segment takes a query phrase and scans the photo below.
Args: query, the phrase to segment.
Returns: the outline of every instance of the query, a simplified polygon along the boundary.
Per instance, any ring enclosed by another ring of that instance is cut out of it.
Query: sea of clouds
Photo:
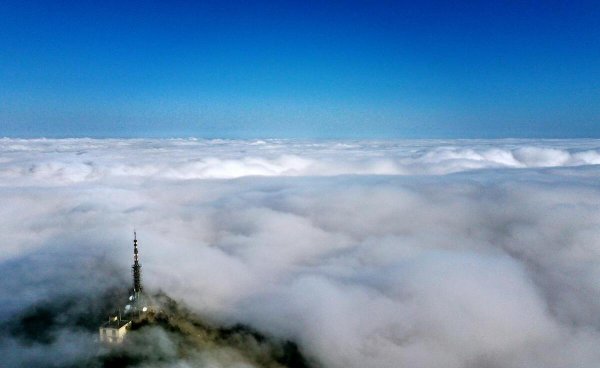
[[[202,140],[94,139],[28,140],[0,138],[0,322],[8,321],[30,306],[71,295],[92,295],[129,281],[132,231],[137,228],[146,289],[164,291],[208,320],[221,325],[246,324],[272,337],[295,341],[313,365],[322,367],[493,368],[570,367],[597,368],[600,357],[600,140],[426,140],[392,141]],[[6,334],[0,337],[0,356],[16,367],[36,359],[67,365],[89,346],[78,335],[86,332],[65,330],[51,344],[25,343]],[[240,367],[239,363],[216,359],[211,366]]]

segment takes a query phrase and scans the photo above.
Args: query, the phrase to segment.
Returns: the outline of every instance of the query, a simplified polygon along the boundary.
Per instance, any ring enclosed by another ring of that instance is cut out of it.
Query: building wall
[[[131,321],[120,328],[104,327],[99,327],[100,341],[106,343],[113,344],[117,344],[122,342],[131,324]]]

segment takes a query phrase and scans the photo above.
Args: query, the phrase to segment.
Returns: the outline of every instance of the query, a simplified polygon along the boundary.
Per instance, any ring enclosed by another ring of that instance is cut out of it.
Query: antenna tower
[[[137,240],[136,233],[134,230],[134,262],[132,266],[133,282],[133,292],[137,299],[138,294],[142,292],[141,279],[141,265],[139,262],[138,255]]]

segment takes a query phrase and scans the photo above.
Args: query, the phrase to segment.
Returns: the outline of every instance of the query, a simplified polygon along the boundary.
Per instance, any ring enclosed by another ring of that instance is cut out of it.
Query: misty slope
[[[99,344],[97,334],[99,324],[126,296],[119,290],[108,290],[98,295],[66,296],[35,304],[16,314],[1,325],[0,342],[3,352],[2,358],[3,366],[68,367],[147,367],[184,366],[289,368],[309,368],[308,364],[293,342],[270,339],[245,326],[217,327],[206,322],[162,293],[153,296],[154,306],[160,306],[159,310],[135,319],[131,329],[122,345],[106,346]],[[69,338],[73,339],[74,346],[67,346]],[[17,351],[8,351],[9,346]],[[49,355],[52,350],[56,355]]]

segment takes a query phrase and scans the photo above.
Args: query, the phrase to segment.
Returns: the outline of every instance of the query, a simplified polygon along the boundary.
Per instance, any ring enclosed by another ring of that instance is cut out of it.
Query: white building
[[[118,344],[122,342],[126,333],[131,326],[131,320],[123,320],[116,316],[114,317],[110,317],[108,321],[101,325],[99,329],[100,338],[100,342],[104,343],[113,344]]]

